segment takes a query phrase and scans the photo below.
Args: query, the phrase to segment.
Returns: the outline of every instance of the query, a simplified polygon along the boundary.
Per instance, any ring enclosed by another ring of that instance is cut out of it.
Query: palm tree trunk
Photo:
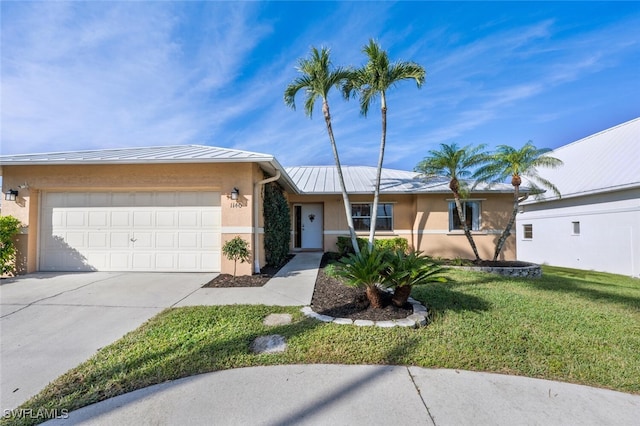
[[[370,285],[372,286],[367,286],[365,292],[368,299],[370,303],[372,308],[383,308],[382,295],[381,297],[380,290],[374,285]]]
[[[374,199],[372,208],[369,238],[369,249],[373,248],[377,218],[377,214],[379,201],[380,185],[386,140],[386,129],[387,125],[386,123],[387,115],[386,98],[383,90],[381,93],[381,111],[382,119],[381,117],[382,124],[381,141],[376,176],[376,180],[374,190]]]
[[[461,220],[463,227],[463,231],[471,246],[474,254],[477,261],[481,260],[478,252],[477,247],[466,222],[466,214],[464,210],[460,201],[460,196],[457,190],[454,194],[454,198],[459,217]]]
[[[495,252],[494,251],[493,261],[497,261],[497,258],[502,250],[505,243],[510,234],[510,230],[511,230],[516,218],[519,206],[519,185],[514,185],[514,197],[513,208],[511,216],[507,224],[496,245]]]
[[[332,129],[331,120],[328,102],[323,98],[323,112],[327,129],[329,136],[336,166],[342,193],[346,217],[353,247],[356,254],[360,252],[354,227],[350,203],[343,176],[336,143]]]

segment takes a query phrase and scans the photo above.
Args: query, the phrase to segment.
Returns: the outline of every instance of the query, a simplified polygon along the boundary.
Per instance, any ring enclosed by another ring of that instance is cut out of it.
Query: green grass
[[[566,381],[640,394],[640,281],[617,275],[544,266],[544,277],[536,280],[497,277],[493,275],[454,270],[448,272],[450,282],[415,287],[412,296],[426,304],[432,312],[432,323],[421,329],[362,327],[327,324],[305,318],[296,307],[238,306],[176,308],[165,311],[56,380],[20,408],[38,410],[58,408],[71,410],[114,396],[157,383],[205,372],[248,366],[299,363],[379,364],[411,365],[495,372]],[[289,349],[281,354],[253,355],[248,347],[256,336],[280,333],[287,338]],[[267,327],[262,324],[263,317],[275,312],[293,314],[294,320],[291,325]],[[26,419],[11,419],[4,421],[18,424]]]

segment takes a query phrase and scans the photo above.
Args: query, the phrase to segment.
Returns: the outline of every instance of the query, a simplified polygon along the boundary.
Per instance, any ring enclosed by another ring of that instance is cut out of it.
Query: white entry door
[[[303,204],[300,209],[301,237],[301,249],[323,249],[323,204]]]
[[[208,272],[219,272],[221,257],[221,217],[220,194],[215,192],[48,192],[43,194],[41,214],[39,270],[44,271],[155,271]]]

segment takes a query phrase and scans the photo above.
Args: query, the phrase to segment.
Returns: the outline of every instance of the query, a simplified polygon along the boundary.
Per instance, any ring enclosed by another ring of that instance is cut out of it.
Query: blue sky
[[[329,46],[334,65],[363,65],[362,46],[374,37],[393,59],[418,62],[428,71],[424,86],[419,90],[413,82],[402,82],[388,93],[388,135],[385,167],[410,170],[431,150],[444,143],[520,146],[530,139],[539,147],[554,148],[640,116],[640,2],[470,2],[5,2],[1,2],[1,154],[184,144],[211,145],[273,154],[284,166],[333,164],[330,148],[319,104],[311,121],[302,111],[303,93],[296,99],[300,109],[293,111],[283,103],[283,89],[297,76],[296,61],[308,55],[311,46]],[[359,115],[357,100],[345,102],[336,91],[330,98],[335,134],[343,165],[376,165],[380,132],[379,105],[371,109],[367,119]]]

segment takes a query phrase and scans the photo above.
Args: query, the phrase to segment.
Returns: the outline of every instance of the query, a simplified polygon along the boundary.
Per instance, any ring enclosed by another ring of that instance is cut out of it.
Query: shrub
[[[389,250],[393,251],[398,250],[402,250],[406,252],[409,250],[408,241],[404,238],[398,237],[387,239],[382,239],[374,240],[374,247],[383,250]],[[342,255],[346,255],[354,252],[350,237],[342,236],[338,236],[337,243],[338,252]],[[364,247],[368,246],[368,240],[363,238],[358,238],[358,244],[361,251]]]
[[[248,242],[243,239],[239,236],[237,236],[232,239],[228,241],[223,245],[222,250],[223,254],[230,260],[234,260],[234,271],[233,276],[236,277],[236,271],[237,261],[239,260],[243,263],[250,261],[250,252]]]
[[[264,217],[264,242],[266,261],[268,265],[279,266],[285,263],[290,252],[291,224],[289,206],[282,189],[276,182],[265,184],[264,191],[263,211]]]
[[[21,222],[13,216],[0,216],[0,261],[1,275],[10,274],[15,273],[16,267],[16,249],[14,239],[14,237],[20,232]]]
[[[386,260],[387,256],[387,252],[383,250],[379,250],[374,247],[371,251],[366,244],[358,254],[351,253],[340,260],[335,269],[335,274],[346,280],[346,285],[361,288],[365,288],[366,295],[373,308],[383,308],[381,295],[377,285],[384,285],[384,272],[387,268]]]
[[[446,282],[446,279],[439,274],[444,270],[441,266],[433,262],[431,258],[422,255],[421,251],[413,251],[406,253],[402,250],[397,250],[393,252],[388,252],[386,260],[387,267],[386,274],[386,282],[389,287],[394,287],[394,294],[392,301],[395,305],[401,307],[406,303],[411,291],[411,287],[414,285],[438,282]]]
[[[407,239],[400,237],[395,237],[390,239],[386,239],[374,240],[374,244],[377,248],[387,250],[394,252],[398,250],[405,252],[405,253],[409,251],[409,247]]]

